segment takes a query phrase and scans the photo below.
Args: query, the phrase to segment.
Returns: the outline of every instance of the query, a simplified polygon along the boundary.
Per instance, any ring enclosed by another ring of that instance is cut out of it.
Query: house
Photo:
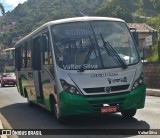
[[[158,37],[158,31],[156,30],[144,23],[128,23],[126,24],[130,27],[128,28],[135,28],[136,30],[137,33],[138,31],[139,43],[140,48],[141,47],[145,47],[145,41],[146,37],[150,36],[151,34],[152,38],[153,45],[155,41],[156,41]]]
[[[150,42],[151,41],[152,41],[152,45],[155,44],[156,40],[157,42],[158,36],[158,31],[154,29],[145,23],[127,23],[128,27],[131,28],[135,28],[136,32],[138,32],[138,38],[139,40],[138,49],[142,57],[143,51],[144,48],[147,48],[148,45],[147,44],[146,40],[147,38],[151,38]]]

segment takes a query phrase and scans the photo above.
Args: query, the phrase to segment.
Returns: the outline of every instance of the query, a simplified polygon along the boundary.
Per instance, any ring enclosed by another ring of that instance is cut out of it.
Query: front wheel
[[[53,100],[52,98],[50,99],[51,111],[54,115],[56,119],[59,123],[64,123],[65,121],[64,117],[62,117],[59,115],[59,111],[58,104],[54,101],[56,100]]]
[[[131,118],[135,115],[137,110],[135,109],[131,109],[129,110],[125,110],[121,111],[121,113],[123,116],[123,117],[127,118]]]

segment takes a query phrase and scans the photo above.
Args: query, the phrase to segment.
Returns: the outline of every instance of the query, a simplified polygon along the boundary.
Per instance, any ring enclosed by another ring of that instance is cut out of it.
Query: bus
[[[26,97],[29,105],[36,104],[52,112],[58,121],[62,122],[69,117],[85,115],[94,115],[120,112],[124,117],[131,118],[136,114],[137,109],[144,108],[145,103],[146,87],[143,78],[143,65],[140,58],[134,38],[126,24],[125,21],[117,18],[101,17],[75,17],[73,18],[69,18],[52,21],[46,23],[16,43],[15,48],[15,53],[17,85],[19,93],[24,97]]]
[[[15,70],[15,57],[14,59],[15,55],[15,48],[5,48],[7,49],[0,50],[0,71],[1,73],[8,72],[14,72]]]

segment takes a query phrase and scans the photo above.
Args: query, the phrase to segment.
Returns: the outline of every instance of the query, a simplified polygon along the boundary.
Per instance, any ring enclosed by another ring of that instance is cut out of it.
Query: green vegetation
[[[6,16],[0,18],[0,29],[5,24],[10,21],[15,21],[16,25],[13,29],[8,32],[4,33],[0,36],[0,43],[4,45],[11,45],[12,41],[12,38],[16,37],[20,35],[24,35],[27,34],[35,29],[44,23],[52,20],[70,17],[81,16],[83,15],[79,13],[81,12],[86,15],[94,15],[94,13],[97,7],[99,7],[102,3],[106,1],[106,0],[57,0],[29,0],[23,4],[19,4],[12,12],[8,12],[7,11]]]
[[[81,12],[85,15],[92,16],[105,16],[122,18],[123,19],[127,22],[145,22],[154,28],[159,30],[160,32],[160,15],[158,15],[160,12],[160,1],[158,0],[102,0],[49,0],[29,0],[23,4],[19,4],[12,12],[7,12],[5,16],[0,17],[0,29],[8,22],[12,21],[12,22],[16,21],[16,24],[12,29],[7,32],[1,34],[0,37],[0,45],[11,45],[12,43],[12,39],[21,35],[25,35],[29,33],[44,23],[52,20],[71,17],[82,16]],[[151,17],[149,18],[144,18],[146,17]]]
[[[147,19],[146,22],[146,23],[154,28],[154,29],[159,30],[160,33],[160,14],[159,16],[155,16]]]
[[[160,54],[159,52],[158,54],[158,42],[157,43],[153,45],[150,49],[150,53],[148,54],[147,55],[147,60],[150,62],[157,62],[158,60],[158,55],[159,53]],[[152,27],[160,32],[160,18],[160,14],[159,16],[155,16],[147,19],[146,22],[148,25],[152,26]],[[160,33],[159,33],[158,37],[159,36],[158,40],[160,41]],[[160,8],[160,5],[159,6]]]
[[[149,62],[157,62],[158,60],[158,43],[154,45],[149,48],[150,49],[146,51],[148,51],[146,54],[146,60]]]
[[[101,6],[101,7],[96,10],[96,15],[102,16],[103,14],[103,16],[116,17],[124,19],[127,22],[133,22],[133,18],[132,14],[134,11],[136,7],[135,2],[132,1],[134,0],[112,0],[108,1]]]

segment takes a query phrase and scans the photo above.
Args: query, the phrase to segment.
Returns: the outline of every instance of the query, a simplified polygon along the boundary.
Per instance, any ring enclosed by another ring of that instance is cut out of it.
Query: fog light
[[[134,87],[137,88],[139,84],[137,81],[134,83]]]
[[[139,79],[139,83],[142,84],[143,83],[143,79]]]
[[[72,93],[76,92],[76,88],[75,87],[71,87],[70,90],[71,94]]]

